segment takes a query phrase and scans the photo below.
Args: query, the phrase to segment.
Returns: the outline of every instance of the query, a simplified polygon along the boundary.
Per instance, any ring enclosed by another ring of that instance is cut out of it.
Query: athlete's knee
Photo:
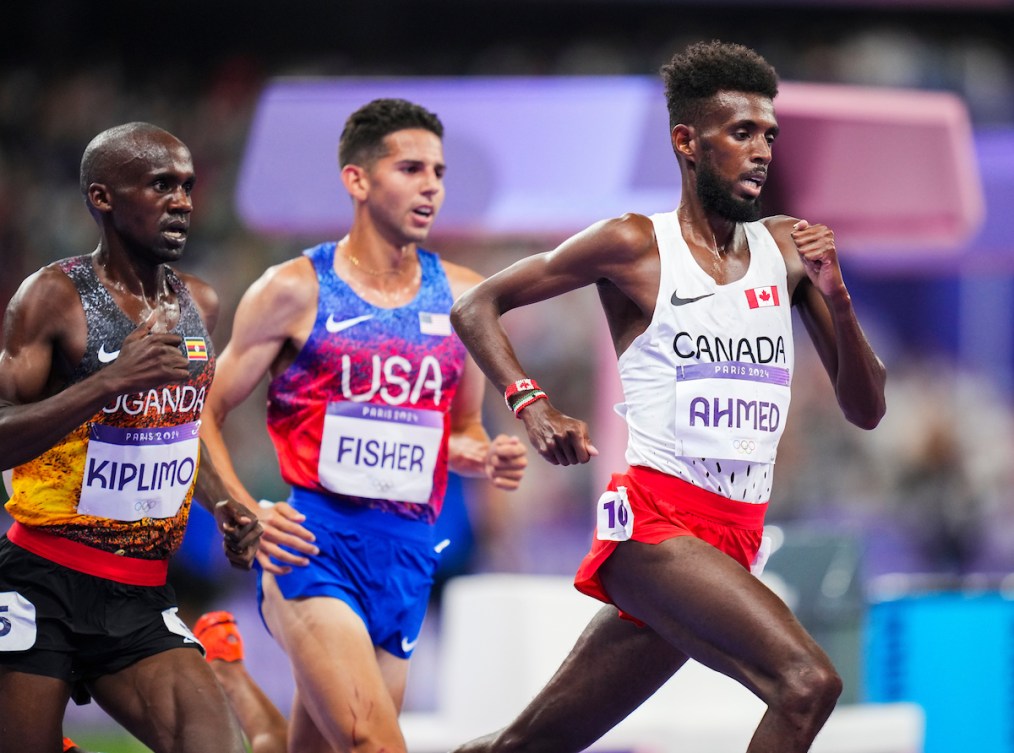
[[[382,725],[373,726],[368,723],[362,724],[357,724],[355,729],[348,731],[348,745],[340,747],[341,750],[346,750],[350,753],[407,753],[407,748],[399,731],[389,729]]]
[[[807,719],[822,724],[833,709],[843,689],[843,684],[840,676],[828,658],[822,653],[795,660],[782,674],[774,703],[783,714],[798,719],[803,724]]]

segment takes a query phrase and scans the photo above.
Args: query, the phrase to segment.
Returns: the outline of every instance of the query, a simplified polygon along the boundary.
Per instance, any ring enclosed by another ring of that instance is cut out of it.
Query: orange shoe
[[[226,611],[214,611],[202,615],[194,626],[194,634],[205,648],[207,661],[220,660],[228,662],[241,661],[244,657],[243,642],[233,615]]]
[[[81,748],[74,743],[74,741],[67,737],[63,737],[63,753],[85,753],[82,748]]]

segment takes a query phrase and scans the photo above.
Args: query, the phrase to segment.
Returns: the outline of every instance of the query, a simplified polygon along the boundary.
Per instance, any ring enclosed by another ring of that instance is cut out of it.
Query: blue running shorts
[[[291,573],[274,577],[285,599],[327,596],[343,601],[361,617],[375,646],[403,659],[410,658],[417,642],[427,607],[439,556],[435,550],[433,524],[404,518],[392,513],[351,503],[341,498],[294,487],[288,502],[307,517],[302,524],[315,535],[320,553],[305,567],[293,566]],[[263,600],[261,572],[258,581],[258,598]]]

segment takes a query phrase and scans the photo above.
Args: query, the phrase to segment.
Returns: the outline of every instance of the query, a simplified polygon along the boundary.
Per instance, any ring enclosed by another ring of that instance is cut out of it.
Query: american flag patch
[[[420,312],[419,315],[420,333],[428,335],[450,336],[451,332],[451,326],[448,314]]]
[[[184,342],[187,356],[190,361],[208,361],[208,352],[205,338],[201,337],[185,337]]]
[[[780,306],[777,286],[773,285],[769,286],[750,289],[745,291],[750,309],[765,307]]]

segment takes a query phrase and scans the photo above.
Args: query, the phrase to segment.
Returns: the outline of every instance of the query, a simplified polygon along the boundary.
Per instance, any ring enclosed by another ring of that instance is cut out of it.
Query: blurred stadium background
[[[871,243],[841,247],[845,275],[861,318],[889,370],[888,416],[873,434],[854,430],[841,419],[814,353],[800,346],[792,412],[782,445],[769,521],[784,533],[785,545],[770,564],[794,592],[796,610],[837,661],[847,681],[846,700],[918,700],[929,710],[926,750],[1014,750],[1014,674],[981,675],[988,661],[1014,669],[1014,614],[1006,596],[1014,566],[1014,137],[1014,3],[1010,0],[848,0],[760,2],[665,0],[430,0],[249,2],[102,3],[39,0],[6,7],[0,59],[0,303],[8,300],[23,277],[54,259],[91,250],[97,236],[76,187],[80,151],[96,132],[120,122],[147,119],[176,133],[191,147],[198,171],[194,223],[184,267],[212,281],[222,295],[224,315],[214,338],[220,349],[228,340],[231,314],[242,291],[265,269],[324,237],[297,227],[267,231],[237,209],[240,176],[260,96],[279,78],[477,79],[481,77],[647,77],[688,41],[715,38],[748,44],[767,56],[785,81],[949,92],[967,108],[986,215],[969,236],[945,250]],[[448,552],[443,578],[469,572],[571,573],[585,549],[602,468],[559,469],[535,461],[519,493],[503,496],[469,480],[453,487],[445,524],[457,545]],[[524,359],[561,408],[606,428],[600,399],[597,303],[593,295],[577,294],[508,318]],[[207,608],[234,608],[258,654],[251,668],[284,709],[291,689],[283,659],[257,620],[251,578],[226,567],[207,516],[197,510],[173,575],[189,623]],[[507,232],[442,231],[440,221],[428,247],[486,273],[561,241],[566,232],[518,226]],[[957,654],[947,685],[969,688],[998,711],[985,714],[997,746],[951,745],[958,728],[947,697],[926,677],[935,652]],[[241,471],[262,498],[283,496],[256,401],[251,401],[228,425]],[[121,738],[97,708],[71,709],[67,730],[93,751],[144,750]],[[414,666],[407,707],[424,710],[431,704],[438,621],[431,618]],[[517,431],[498,395],[489,394],[488,423],[494,430]],[[896,638],[908,630],[924,638],[909,649]],[[503,142],[504,151],[535,150],[537,145]],[[851,145],[858,156],[872,146],[863,137]],[[560,168],[547,160],[541,168],[556,181]],[[1001,626],[979,641],[984,622]],[[670,164],[674,202],[678,195],[677,172]],[[336,145],[341,122],[329,124]],[[557,326],[546,336],[547,312]],[[573,123],[577,142],[586,123]],[[589,148],[589,163],[603,159]]]

